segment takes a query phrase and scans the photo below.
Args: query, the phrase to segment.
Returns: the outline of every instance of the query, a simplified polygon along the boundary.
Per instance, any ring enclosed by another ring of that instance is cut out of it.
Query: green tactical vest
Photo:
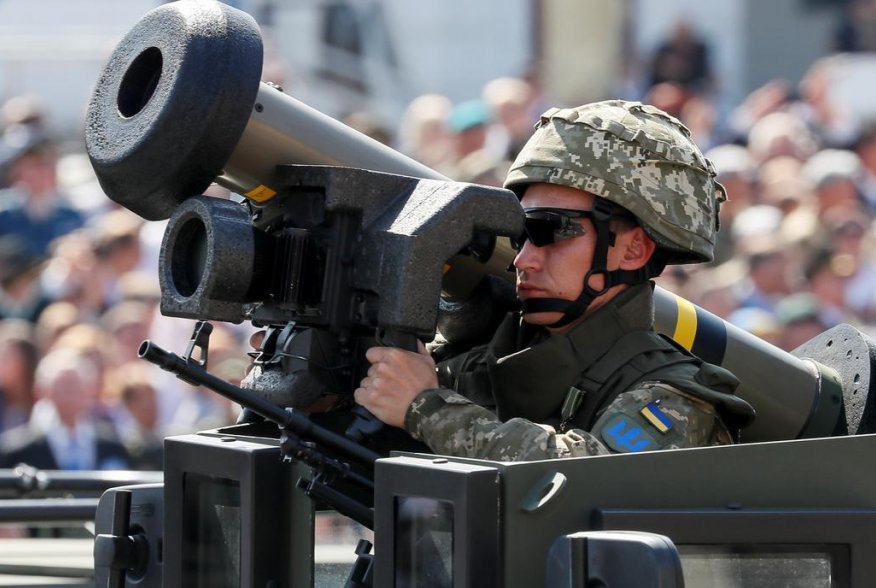
[[[584,393],[580,404],[565,423],[565,428],[590,430],[601,413],[618,395],[648,381],[664,382],[715,406],[725,425],[735,434],[754,419],[754,410],[748,403],[733,394],[739,382],[728,370],[704,362],[676,344],[651,330],[653,315],[651,288],[648,284],[628,289],[566,334],[551,336],[520,322],[519,315],[509,315],[500,326],[490,343],[463,356],[441,364],[438,372],[442,382],[479,404],[495,411],[502,421],[517,417],[559,428],[562,421],[561,410],[572,386]]]

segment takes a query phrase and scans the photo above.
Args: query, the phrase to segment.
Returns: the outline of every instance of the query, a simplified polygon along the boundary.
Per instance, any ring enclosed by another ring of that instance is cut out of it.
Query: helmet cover
[[[698,263],[712,260],[720,203],[727,199],[724,189],[717,181],[715,166],[702,153],[691,138],[690,132],[680,121],[657,108],[636,102],[610,100],[568,109],[552,109],[543,114],[534,133],[515,160],[506,178],[505,187],[514,190],[521,198],[527,185],[534,183],[546,183],[568,186],[592,193],[626,209],[636,217],[647,233],[665,251],[667,263]]]

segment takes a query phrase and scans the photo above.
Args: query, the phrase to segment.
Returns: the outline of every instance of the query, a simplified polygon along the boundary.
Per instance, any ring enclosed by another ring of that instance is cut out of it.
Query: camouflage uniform
[[[422,392],[411,405],[406,415],[405,428],[437,453],[504,461],[529,460],[728,444],[753,415],[752,407],[731,393],[739,383],[728,371],[702,362],[652,332],[653,308],[651,285],[645,284],[627,290],[591,315],[568,333],[546,337],[544,329],[521,325],[518,314],[508,317],[490,343],[439,365],[439,381],[443,388]],[[625,354],[621,346],[629,345],[631,333],[647,345],[619,370],[613,365]],[[567,403],[572,395],[581,398],[576,408]]]
[[[691,139],[689,130],[673,117],[656,108],[638,103],[614,100],[546,112],[510,170],[504,185],[522,196],[529,184],[542,183],[580,188],[597,196],[592,221],[598,235],[589,271],[603,274],[606,287],[623,283],[631,287],[587,316],[588,305],[606,291],[592,288],[587,278],[577,300],[541,299],[523,301],[522,312],[560,311],[565,317],[551,327],[569,325],[582,316],[587,317],[566,333],[549,335],[546,329],[522,323],[518,314],[501,324],[490,344],[439,365],[439,389],[423,391],[406,411],[405,429],[439,453],[502,460],[526,460],[726,444],[755,416],[751,406],[732,394],[738,383],[728,371],[705,363],[653,332],[652,277],[659,274],[664,263],[696,263],[712,260],[720,203],[726,199],[723,187],[715,180],[716,170]],[[659,254],[640,270],[607,270],[607,252],[614,241],[610,216],[619,213],[633,216],[658,246]]]

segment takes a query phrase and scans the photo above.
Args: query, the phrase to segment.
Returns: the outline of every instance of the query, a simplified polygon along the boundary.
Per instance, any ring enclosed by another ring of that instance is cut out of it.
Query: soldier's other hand
[[[296,410],[305,414],[311,414],[328,412],[335,408],[340,398],[334,394],[326,394],[321,396],[311,403],[304,406],[295,406]],[[252,360],[246,367],[243,387],[255,391],[259,390],[259,385],[255,380],[264,377],[265,371],[260,371],[252,374],[252,378],[249,377],[256,365]],[[263,344],[266,334],[266,330],[260,330],[250,335],[249,344],[254,350],[259,351]],[[268,368],[273,371],[272,377],[275,377],[280,367]]]
[[[261,348],[266,332],[265,330],[260,330],[250,335],[249,343],[252,348],[257,351]],[[245,370],[245,375],[248,375],[252,370],[255,365],[251,362],[247,366]]]
[[[366,358],[372,365],[354,393],[355,400],[386,424],[402,428],[408,407],[419,394],[425,390],[438,387],[436,364],[422,343],[418,342],[419,353],[391,347],[372,347],[366,353]]]

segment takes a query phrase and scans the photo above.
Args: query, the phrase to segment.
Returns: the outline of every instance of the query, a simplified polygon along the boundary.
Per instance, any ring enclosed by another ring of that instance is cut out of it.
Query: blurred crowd
[[[186,384],[136,357],[140,342],[148,338],[169,349],[182,352],[191,335],[192,321],[160,316],[157,262],[164,223],[146,222],[105,198],[84,153],[62,149],[53,136],[48,115],[34,99],[20,96],[5,101],[0,114],[0,469],[23,461],[44,469],[161,469],[163,437],[229,424],[236,420],[236,408],[217,395]],[[715,262],[706,266],[674,267],[658,280],[664,287],[784,349],[791,350],[824,330],[844,321],[876,336],[876,122],[860,119],[829,101],[826,84],[830,55],[814,63],[799,85],[777,78],[753,92],[728,112],[721,107],[720,85],[711,68],[708,46],[683,22],[653,54],[632,97],[655,105],[680,118],[715,164],[729,197],[720,210],[721,226]],[[366,113],[352,113],[344,122],[457,180],[498,186],[541,112],[557,104],[545,92],[535,69],[518,77],[504,77],[487,82],[479,96],[456,102],[435,93],[414,98],[394,129],[385,129]],[[237,384],[244,375],[252,327],[216,323],[209,350],[210,372]],[[852,51],[870,37],[845,31],[837,47]]]
[[[839,54],[830,51],[812,64],[798,84],[777,77],[727,109],[711,64],[708,46],[686,22],[679,22],[643,67],[638,82],[604,98],[623,97],[652,104],[679,118],[715,165],[729,198],[720,207],[721,226],[713,264],[671,267],[656,281],[665,287],[738,326],[789,352],[831,326],[847,322],[876,337],[876,134],[876,120],[867,119],[831,100],[828,85]],[[546,96],[535,72],[524,77],[495,79],[484,86],[481,96],[455,104],[441,95],[420,96],[411,103],[401,123],[396,145],[404,152],[461,181],[500,185],[514,155],[528,136],[540,113],[550,106],[565,106]],[[839,30],[835,46],[851,52],[848,25]],[[857,26],[858,49],[865,38],[867,27]],[[876,33],[876,7],[867,22]]]
[[[29,97],[15,97],[5,102],[0,110],[3,133],[0,143],[0,397],[0,468],[23,462],[44,469],[162,469],[162,439],[169,434],[187,433],[235,422],[235,408],[219,396],[188,385],[136,357],[140,343],[146,338],[181,353],[191,336],[192,321],[162,317],[158,311],[157,258],[164,223],[146,223],[136,215],[115,205],[102,193],[84,153],[64,153],[48,128],[46,112]],[[210,370],[228,381],[240,382],[247,364],[249,328],[217,324],[209,348]]]

